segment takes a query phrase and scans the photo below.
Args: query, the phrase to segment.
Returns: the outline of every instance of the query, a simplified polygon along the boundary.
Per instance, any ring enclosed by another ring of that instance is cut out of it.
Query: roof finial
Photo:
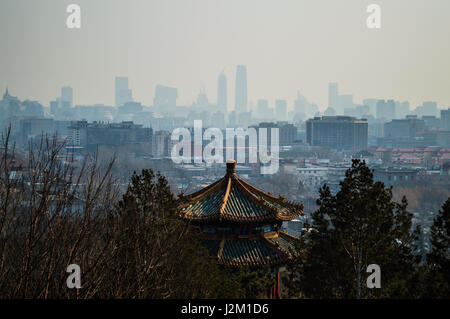
[[[229,160],[226,162],[227,170],[227,175],[232,175],[236,173],[236,161],[234,160]]]

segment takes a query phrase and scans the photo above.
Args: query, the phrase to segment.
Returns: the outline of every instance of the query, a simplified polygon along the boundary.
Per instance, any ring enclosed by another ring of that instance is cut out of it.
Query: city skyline
[[[439,117],[439,112],[448,109],[448,107],[440,106],[434,101],[425,101],[415,107],[410,105],[409,101],[400,101],[392,99],[363,99],[362,104],[354,103],[352,94],[339,94],[339,83],[331,81],[328,85],[328,105],[321,108],[318,112],[314,111],[314,103],[307,102],[298,109],[297,103],[306,98],[299,94],[290,106],[285,99],[278,99],[271,101],[264,99],[258,99],[256,104],[252,100],[236,112],[236,108],[239,93],[235,92],[235,105],[228,106],[227,100],[227,80],[225,75],[222,71],[218,76],[217,87],[217,101],[209,101],[206,94],[201,89],[196,100],[190,105],[181,105],[176,102],[178,89],[168,87],[158,84],[155,88],[155,98],[151,105],[144,105],[139,101],[135,101],[132,96],[133,90],[128,87],[128,77],[124,76],[116,77],[114,86],[115,104],[111,106],[118,109],[128,103],[137,104],[141,107],[161,107],[161,98],[167,99],[170,94],[171,99],[164,102],[166,106],[190,107],[197,106],[201,107],[210,106],[212,113],[215,109],[225,115],[240,114],[248,112],[257,118],[269,120],[286,120],[287,111],[294,115],[303,114],[307,117],[322,116],[351,116],[357,118],[363,118],[370,115],[378,119],[383,118],[387,119],[402,118],[408,115],[431,115]],[[54,107],[71,108],[78,106],[110,106],[103,103],[81,105],[73,102],[73,88],[66,85],[61,88],[61,96],[53,99],[45,107],[49,107],[51,113]],[[40,101],[34,101],[28,98],[22,98],[23,101],[29,100],[41,104]],[[8,85],[5,90],[5,94],[9,94]],[[245,88],[246,84],[244,75],[243,83]],[[205,100],[199,105],[199,99]]]
[[[76,104],[97,104],[114,105],[114,76],[128,76],[135,100],[150,106],[154,96],[154,88],[158,83],[179,89],[179,105],[190,105],[195,99],[200,88],[204,88],[210,101],[217,101],[217,75],[224,69],[228,80],[227,101],[235,101],[235,65],[247,65],[248,103],[263,99],[271,101],[271,107],[276,99],[286,99],[290,110],[298,89],[323,111],[327,108],[327,83],[338,82],[342,91],[353,94],[356,104],[367,98],[409,100],[413,109],[425,101],[437,101],[441,109],[450,106],[450,93],[447,88],[450,71],[450,45],[445,39],[450,38],[450,22],[445,16],[450,6],[449,1],[437,0],[430,3],[415,1],[378,1],[382,10],[382,27],[378,30],[368,30],[365,24],[367,1],[347,1],[345,8],[334,1],[284,1],[276,4],[264,1],[181,1],[136,1],[132,7],[125,1],[77,1],[82,11],[82,27],[78,30],[67,29],[65,25],[67,1],[41,1],[24,6],[21,0],[0,3],[0,33],[2,37],[0,65],[0,87],[9,86],[16,96],[37,100],[47,106],[62,85],[70,85],[76,93]]]

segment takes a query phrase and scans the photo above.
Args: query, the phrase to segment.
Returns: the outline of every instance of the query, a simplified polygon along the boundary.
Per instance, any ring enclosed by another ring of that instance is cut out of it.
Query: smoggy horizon
[[[339,94],[353,94],[355,103],[360,105],[365,98],[408,100],[412,109],[426,101],[436,101],[440,109],[450,107],[449,75],[450,71],[450,22],[447,18],[450,2],[443,0],[425,2],[417,0],[379,1],[345,0],[345,5],[336,0],[308,1],[284,0],[280,1],[194,0],[125,1],[47,0],[32,2],[21,0],[4,0],[0,5],[0,34],[2,39],[0,61],[0,88],[8,87],[11,93],[21,99],[37,100],[45,106],[59,95],[61,87],[68,85],[74,89],[74,104],[97,104],[114,105],[114,77],[127,75],[134,100],[146,105],[152,105],[156,84],[161,84],[178,88],[178,105],[191,105],[203,89],[210,102],[217,102],[217,78],[223,70],[227,78],[227,97],[229,110],[234,108],[236,65],[247,65],[248,102],[255,104],[260,99],[267,99],[273,109],[276,99],[286,99],[290,110],[298,91],[310,101],[317,103],[321,112],[327,108],[328,82],[339,82]],[[66,8],[71,2],[81,6],[81,29],[68,29]],[[368,29],[366,8],[372,2],[381,6],[381,29]]]

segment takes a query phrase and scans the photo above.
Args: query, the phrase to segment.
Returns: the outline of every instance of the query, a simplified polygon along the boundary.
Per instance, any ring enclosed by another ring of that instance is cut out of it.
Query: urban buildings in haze
[[[223,72],[219,75],[218,80],[218,85],[217,100],[217,104],[220,110],[225,114],[227,114],[227,80],[225,75]]]
[[[248,105],[247,88],[247,70],[245,65],[238,65],[236,71],[235,104],[235,109],[236,113],[243,113],[247,112],[248,108],[247,103]]]
[[[153,102],[153,106],[158,107],[172,107],[176,106],[176,101],[178,96],[178,92],[177,88],[170,87],[162,85],[157,85],[155,89],[155,94]]]
[[[391,99],[386,101],[381,99],[377,101],[376,106],[376,118],[378,119],[391,120],[395,118],[396,114],[396,106],[395,101]]]
[[[257,102],[256,114],[256,118],[263,119],[269,119],[273,118],[273,109],[269,107],[269,105],[268,100],[264,99],[259,99]]]
[[[66,86],[61,89],[61,107],[64,108],[71,108],[73,105],[73,90],[71,87],[67,86]]]
[[[344,114],[344,110],[347,108],[353,108],[354,105],[353,100],[353,95],[349,94],[339,95],[338,87],[338,83],[332,82],[328,86],[328,113],[330,114],[334,113],[335,114],[340,115]]]
[[[286,121],[287,119],[287,104],[286,100],[276,100],[275,105],[275,111],[276,119],[279,121]]]
[[[419,116],[436,116],[438,113],[437,103],[436,102],[428,101],[427,102],[423,102],[423,104],[422,105],[417,107],[414,111],[414,115],[415,114]]]
[[[368,144],[368,122],[364,119],[357,119],[353,117],[343,116],[323,116],[310,119],[306,122],[306,139],[310,146],[323,146],[331,149],[356,151],[366,149]]]
[[[442,128],[446,130],[450,131],[450,108],[446,109],[448,110],[441,110],[440,115],[441,113],[441,116]]]
[[[328,107],[337,110],[338,106],[338,83],[333,82],[328,84]]]
[[[128,102],[132,102],[132,92],[128,87],[128,77],[116,77],[115,80],[115,103],[116,107],[119,107],[123,105]]]

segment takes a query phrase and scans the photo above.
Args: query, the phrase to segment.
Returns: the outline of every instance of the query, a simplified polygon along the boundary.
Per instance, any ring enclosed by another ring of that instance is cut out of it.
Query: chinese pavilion
[[[187,196],[181,194],[178,210],[182,218],[190,223],[200,234],[202,242],[212,256],[216,257],[219,263],[232,267],[247,267],[254,268],[268,266],[272,267],[276,275],[276,282],[268,295],[276,299],[279,295],[279,272],[283,269],[286,262],[294,257],[296,237],[281,231],[282,222],[291,220],[298,216],[303,215],[303,205],[285,200],[282,196],[276,197],[269,193],[265,193],[241,179],[236,175],[236,161],[227,162],[227,171],[225,176],[212,184]]]

